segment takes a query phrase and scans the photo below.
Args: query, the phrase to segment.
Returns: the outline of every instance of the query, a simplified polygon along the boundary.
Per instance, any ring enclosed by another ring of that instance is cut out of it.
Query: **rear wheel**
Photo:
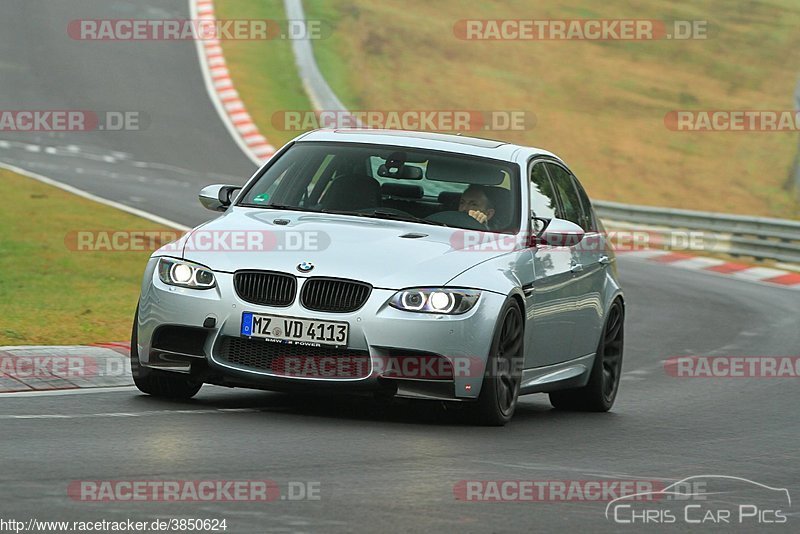
[[[615,301],[609,310],[604,329],[600,341],[589,380],[585,387],[549,393],[551,403],[556,409],[579,411],[604,412],[610,410],[615,400],[619,385],[621,374],[624,339],[624,311],[620,301]]]
[[[161,372],[143,367],[140,362],[137,345],[137,328],[139,307],[137,306],[133,324],[131,339],[131,355],[130,362],[132,376],[135,384],[139,390],[153,396],[174,399],[189,399],[196,395],[203,385],[177,373]]]
[[[503,426],[511,420],[517,404],[520,389],[523,347],[523,319],[519,306],[511,299],[504,306],[499,316],[500,318],[491,347],[480,395],[476,403],[469,407],[472,409],[471,418],[476,423],[491,426]]]

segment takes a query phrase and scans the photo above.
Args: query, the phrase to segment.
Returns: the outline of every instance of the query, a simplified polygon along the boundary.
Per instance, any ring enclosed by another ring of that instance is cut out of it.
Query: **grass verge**
[[[75,251],[67,236],[72,232],[91,230],[169,230],[160,225],[0,168],[0,184],[14,199],[5,203],[0,220],[0,345],[77,344],[128,340],[144,268],[150,251]]]
[[[274,126],[272,119],[274,114],[286,111],[312,109],[300,80],[289,40],[275,39],[250,41],[222,40],[222,46],[226,61],[237,90],[245,103],[248,112],[258,126],[260,131],[277,149],[301,132],[289,131]],[[221,19],[265,19],[281,21],[286,19],[282,0],[226,0],[215,2],[216,18]]]
[[[308,0],[304,2],[308,18],[325,20],[333,26],[331,37],[313,42],[321,69],[337,94],[352,109],[383,110],[521,110],[535,113],[537,125],[527,130],[486,132],[487,136],[550,149],[567,160],[595,198],[640,204],[794,218],[800,217],[800,206],[785,186],[798,142],[797,133],[677,132],[665,128],[664,116],[672,110],[791,110],[800,56],[800,10],[795,0],[675,2],[615,0],[595,4],[580,0],[543,0],[534,4],[524,0],[479,2],[411,0],[402,3],[349,0],[338,2]],[[504,19],[646,19],[707,21],[708,39],[685,41],[465,41],[454,37],[454,22],[463,19]]]

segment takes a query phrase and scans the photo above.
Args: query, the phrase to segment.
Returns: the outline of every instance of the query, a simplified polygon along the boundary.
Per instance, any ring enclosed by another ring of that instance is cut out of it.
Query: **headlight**
[[[209,289],[216,285],[215,278],[211,270],[200,265],[185,261],[163,257],[159,259],[158,270],[159,277],[164,284],[197,289]]]
[[[391,306],[401,310],[428,313],[451,314],[461,314],[466,312],[474,306],[480,295],[480,291],[467,289],[431,288],[416,288],[399,291],[395,294],[390,301]]]

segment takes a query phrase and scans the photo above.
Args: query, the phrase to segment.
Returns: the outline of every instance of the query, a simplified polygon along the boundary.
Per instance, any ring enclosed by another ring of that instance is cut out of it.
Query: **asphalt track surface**
[[[66,30],[70,21],[77,19],[189,18],[187,0],[129,1],[109,0],[4,0],[0,9],[0,110],[85,110],[116,113],[133,112],[139,113],[140,131],[116,131],[15,133],[0,131],[0,160],[78,187],[95,195],[158,214],[168,214],[170,219],[193,225],[209,219],[213,214],[196,209],[196,202],[178,202],[194,196],[202,186],[212,183],[243,183],[256,168],[235,143],[217,115],[206,90],[193,41],[131,42],[80,41],[71,39]]]
[[[455,499],[453,488],[460,480],[677,480],[696,475],[729,475],[787,489],[795,499],[800,498],[798,379],[685,379],[665,374],[662,361],[673,355],[798,356],[800,299],[794,292],[622,257],[619,264],[627,298],[625,372],[615,409],[606,415],[554,412],[543,394],[522,399],[513,422],[505,428],[476,428],[462,423],[457,415],[432,402],[400,402],[385,409],[361,398],[311,398],[207,386],[190,402],[170,402],[141,395],[134,389],[82,391],[76,394],[3,396],[0,400],[0,519],[92,521],[180,517],[226,519],[228,532],[310,532],[397,531],[519,532],[564,530],[617,531],[624,528],[605,519],[605,502],[465,502]],[[195,224],[210,217],[195,200],[198,187],[216,181],[245,181],[254,166],[229,137],[206,94],[193,43],[87,43],[68,40],[65,23],[75,18],[189,17],[185,0],[140,2],[5,0],[0,18],[0,109],[137,109],[152,117],[146,131],[0,136],[12,146],[0,149],[1,160],[184,224]],[[320,500],[193,503],[75,501],[68,496],[69,482],[85,480],[155,480],[273,480],[287,497],[289,482],[319,483]],[[780,529],[797,531],[798,512],[783,505],[790,521]],[[37,152],[25,145],[78,148]],[[636,524],[623,530],[657,530],[660,526]],[[719,531],[739,530],[735,526],[720,525]],[[102,160],[118,152],[118,160]]]

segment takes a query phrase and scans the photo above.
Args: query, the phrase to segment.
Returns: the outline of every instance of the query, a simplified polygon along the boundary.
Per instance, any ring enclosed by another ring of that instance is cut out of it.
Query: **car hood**
[[[215,271],[230,272],[246,269],[269,270],[292,273],[301,276],[322,276],[353,279],[367,282],[376,287],[394,289],[417,286],[440,286],[474,266],[509,252],[494,245],[466,249],[462,246],[465,230],[399,221],[354,216],[249,208],[233,208],[224,215],[193,230],[181,240],[183,258],[206,266]],[[299,272],[298,264],[309,261],[315,267],[308,273]]]

